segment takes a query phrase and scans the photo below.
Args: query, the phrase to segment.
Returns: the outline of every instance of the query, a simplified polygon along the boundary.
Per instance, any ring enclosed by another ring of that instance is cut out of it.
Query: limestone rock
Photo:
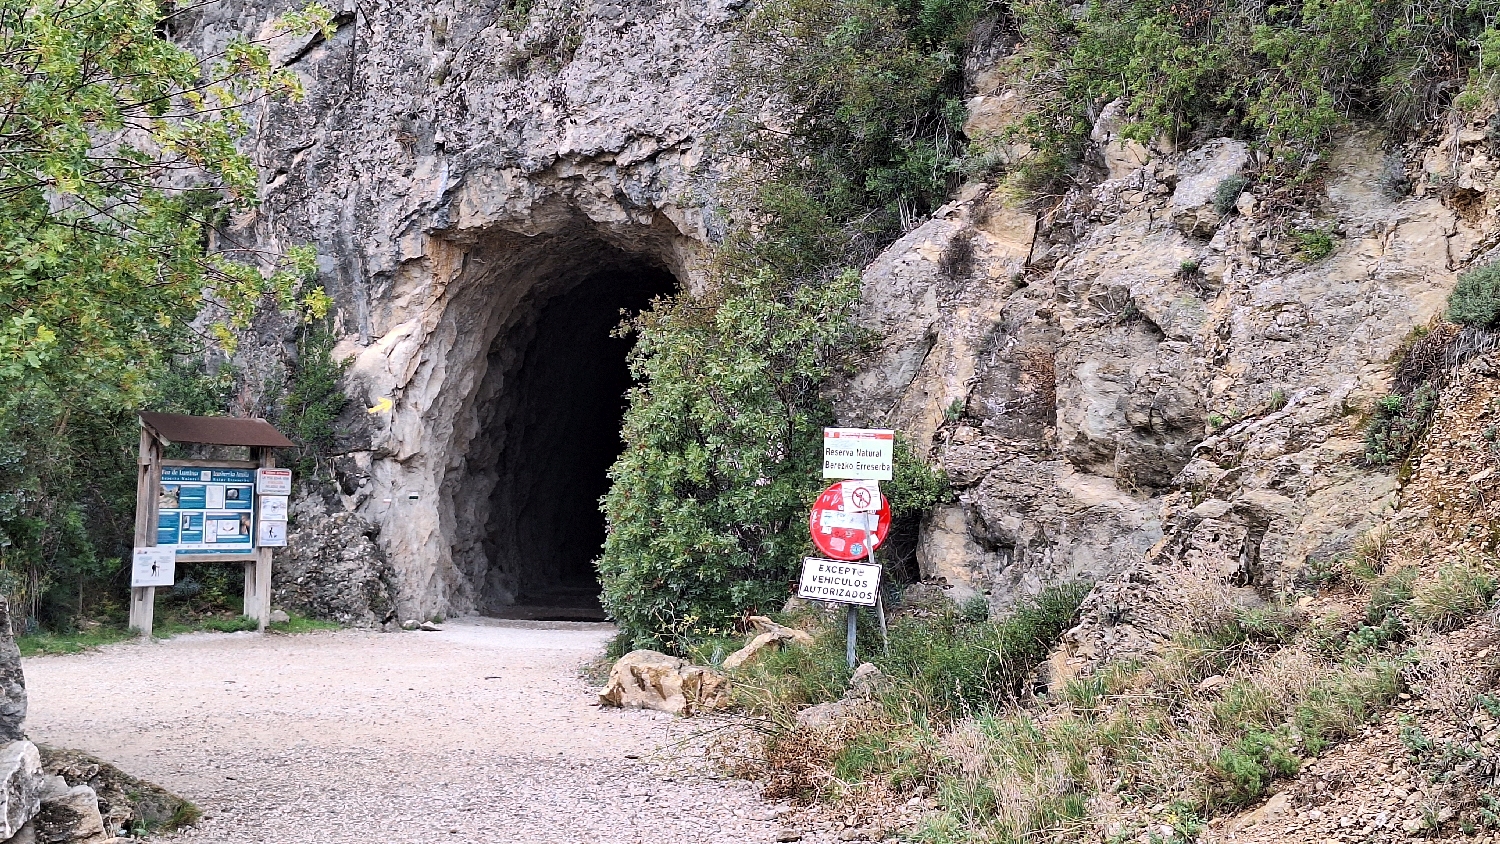
[[[681,659],[651,650],[637,650],[624,655],[612,668],[606,685],[599,695],[601,705],[635,708],[645,708],[685,715],[716,708],[727,702],[728,682],[723,676],[709,668],[689,664]]]
[[[289,622],[290,618],[289,614],[282,610],[278,609],[273,609],[269,616],[269,622],[273,624],[285,624]]]
[[[16,742],[24,738],[24,724],[27,708],[27,699],[19,649],[15,642],[8,601],[4,596],[0,596],[0,741]]]
[[[764,616],[751,616],[747,620],[753,629],[760,631],[745,646],[726,657],[723,661],[723,667],[728,670],[734,670],[742,667],[757,658],[768,649],[774,650],[784,645],[810,646],[815,639],[808,633],[781,625]]]
[[[300,518],[295,529],[289,532],[287,547],[274,556],[273,600],[281,606],[315,618],[323,618],[354,626],[375,626],[389,620],[394,610],[391,567],[376,541],[378,528],[354,513],[338,512],[330,515]]]
[[[0,842],[17,834],[22,827],[36,815],[40,807],[42,792],[45,785],[37,746],[28,741],[21,740],[11,742],[0,748]]]
[[[1173,224],[1186,233],[1204,237],[1211,235],[1221,222],[1221,216],[1214,205],[1215,194],[1220,184],[1241,172],[1250,161],[1250,149],[1244,142],[1228,139],[1216,139],[1186,156],[1179,169],[1177,185],[1171,199],[1171,216]]]
[[[774,635],[782,642],[806,646],[812,645],[814,641],[813,636],[807,632],[779,624],[764,616],[750,616],[746,621],[756,630]]]
[[[870,663],[862,663],[857,666],[850,679],[848,686],[849,696],[872,697],[886,681],[885,675],[874,665]]]
[[[41,745],[39,749],[43,769],[47,774],[61,777],[69,787],[87,786],[95,793],[106,830],[115,830],[132,827],[138,822],[154,829],[164,829],[170,822],[181,821],[190,811],[190,805],[182,798],[156,785],[129,775],[109,763],[79,751]]]
[[[100,812],[98,796],[87,784],[69,787],[61,777],[45,777],[46,785],[42,795],[40,809],[33,822],[36,837],[40,844],[100,844],[114,838],[106,829]]]

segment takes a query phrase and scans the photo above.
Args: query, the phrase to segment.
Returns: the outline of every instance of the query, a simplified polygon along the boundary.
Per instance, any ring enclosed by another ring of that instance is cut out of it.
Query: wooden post
[[[244,614],[257,620],[259,631],[264,632],[269,622],[271,602],[272,548],[258,546],[255,550],[255,559],[245,562]],[[258,462],[261,468],[274,468],[276,463],[273,450],[268,448],[251,448],[251,459]],[[257,490],[252,493],[253,511],[256,517],[254,531],[259,531],[259,495]],[[258,536],[252,536],[252,541],[258,542]]]
[[[154,547],[157,543],[157,533],[162,447],[160,442],[143,424],[141,431],[138,455],[138,477],[136,519],[133,541],[134,547]],[[155,587],[132,587],[129,614],[129,627],[136,630],[143,636],[150,638],[154,619]]]

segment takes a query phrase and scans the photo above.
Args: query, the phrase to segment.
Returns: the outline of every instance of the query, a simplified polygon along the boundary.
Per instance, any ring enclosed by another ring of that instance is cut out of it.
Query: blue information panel
[[[249,555],[254,549],[255,526],[254,521],[255,474],[253,469],[164,466],[159,493],[159,515],[157,529],[157,546],[174,546],[178,555]]]

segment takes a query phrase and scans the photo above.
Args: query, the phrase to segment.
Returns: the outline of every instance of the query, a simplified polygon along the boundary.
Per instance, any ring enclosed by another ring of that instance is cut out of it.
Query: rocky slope
[[[1458,271],[1488,258],[1492,243],[1490,138],[1484,123],[1448,127],[1401,147],[1369,128],[1341,139],[1319,181],[1299,196],[1255,181],[1264,163],[1241,142],[1219,138],[1182,151],[1120,141],[1115,105],[1093,127],[1092,181],[1050,200],[1019,200],[990,184],[972,184],[865,269],[864,320],[882,335],[879,351],[840,398],[846,423],[899,426],[951,474],[961,494],[922,525],[918,553],[922,574],[1003,603],[1059,578],[1119,574],[1145,559],[1213,571],[1250,589],[1290,584],[1308,559],[1336,556],[1392,510],[1399,486],[1393,472],[1362,466],[1361,416],[1390,388],[1391,359],[1412,331],[1440,314]],[[545,338],[547,308],[571,295],[606,300],[665,282],[691,287],[718,232],[724,180],[743,168],[711,143],[728,105],[719,76],[744,8],[737,2],[587,2],[392,5],[341,8],[333,38],[276,38],[276,56],[306,80],[308,100],[261,114],[255,153],[267,172],[260,212],[238,221],[240,236],[268,246],[312,241],[322,255],[319,279],[337,299],[338,354],[353,361],[335,486],[301,501],[298,520],[309,536],[353,536],[336,565],[360,584],[354,599],[286,596],[295,603],[336,605],[350,620],[426,616],[487,610],[524,598],[523,557],[552,538],[513,548],[500,539],[527,505],[517,480],[545,470],[504,459],[550,421],[524,393],[522,373]],[[1024,110],[1024,97],[1003,87],[983,44],[970,59],[970,136],[994,137]],[[274,2],[207,7],[179,35],[204,52],[282,9]],[[1153,634],[1155,609],[1144,602],[1105,641],[1076,642],[1082,654]],[[288,580],[315,594],[325,560],[295,550],[287,556]],[[1296,234],[1329,234],[1332,254],[1309,261]],[[1125,593],[1103,590],[1090,612],[1116,618]],[[1249,180],[1242,194],[1216,198],[1232,177]]]

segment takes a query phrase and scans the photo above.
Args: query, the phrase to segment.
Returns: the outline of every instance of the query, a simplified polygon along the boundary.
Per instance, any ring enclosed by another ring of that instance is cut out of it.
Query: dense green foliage
[[[808,543],[807,510],[821,486],[821,427],[834,422],[828,388],[851,372],[854,357],[868,340],[852,321],[862,259],[902,231],[904,221],[937,207],[951,186],[962,149],[959,59],[966,32],[984,3],[946,0],[774,0],[759,9],[747,24],[736,77],[756,103],[770,95],[788,106],[795,122],[790,133],[748,125],[732,143],[769,163],[767,176],[748,191],[750,211],[724,245],[708,291],[660,301],[630,324],[638,339],[630,361],[639,385],[631,391],[622,434],[626,449],[611,471],[612,487],[604,502],[610,532],[599,565],[606,606],[633,645],[683,649],[693,638],[729,631],[745,611],[777,607],[786,597]],[[912,518],[948,494],[944,477],[925,468],[904,446],[889,494],[897,510]]]
[[[1063,0],[1015,0],[1007,11],[1021,41],[1009,62],[1010,74],[1023,85],[1029,111],[1011,139],[1027,141],[1040,153],[1030,166],[1034,175],[1056,176],[1076,162],[1099,106],[1120,97],[1127,103],[1127,136],[1147,142],[1161,136],[1176,144],[1224,134],[1246,138],[1274,151],[1281,162],[1299,170],[1350,116],[1377,118],[1400,131],[1444,112],[1476,63],[1482,65],[1473,83],[1487,88],[1500,58],[1494,27],[1500,4],[1497,0],[1432,3],[1415,0],[1319,0],[1269,4],[1251,0],[1184,3],[1167,0],[1090,0],[1079,15]]]
[[[31,619],[58,621],[85,609],[87,585],[107,580],[129,548],[134,492],[134,410],[144,404],[193,412],[224,411],[219,382],[192,364],[213,340],[226,347],[263,302],[320,315],[329,304],[320,292],[299,289],[312,265],[311,251],[294,248],[279,263],[270,256],[205,248],[214,222],[225,210],[253,202],[256,176],[248,158],[235,148],[247,125],[239,106],[259,98],[299,95],[295,75],[272,67],[265,49],[238,38],[205,64],[157,33],[167,13],[151,0],[0,0],[0,96],[7,104],[0,130],[0,423],[0,583]],[[327,25],[328,11],[314,6],[282,19],[284,28],[304,30]]]

